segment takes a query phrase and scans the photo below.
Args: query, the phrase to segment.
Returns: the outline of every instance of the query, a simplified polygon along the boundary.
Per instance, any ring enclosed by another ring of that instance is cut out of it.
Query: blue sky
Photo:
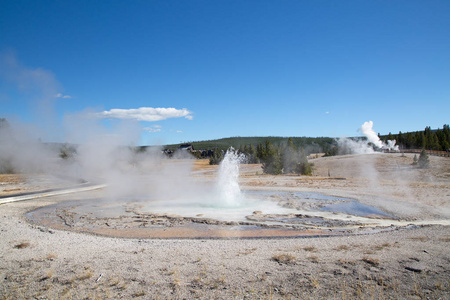
[[[141,129],[139,144],[164,144],[239,136],[327,136],[336,137],[362,135],[357,130],[366,121],[373,120],[375,130],[382,134],[421,130],[427,125],[437,129],[450,122],[450,1],[241,1],[136,1],[16,1],[0,2],[0,117],[17,120],[41,128],[46,141],[69,141],[62,131],[66,117],[88,111],[106,126],[123,119],[135,120]],[[62,130],[57,133],[48,133],[50,128]]]

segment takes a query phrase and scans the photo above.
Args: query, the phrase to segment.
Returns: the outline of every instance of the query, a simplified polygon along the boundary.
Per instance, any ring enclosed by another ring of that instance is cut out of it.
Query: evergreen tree
[[[420,168],[428,168],[429,166],[429,159],[428,155],[425,150],[426,149],[422,149],[422,153],[421,151],[418,161],[418,163]]]
[[[262,144],[258,144],[257,146],[256,153],[256,158],[257,156],[258,160],[263,161],[263,159],[265,156],[265,149],[263,145]]]
[[[237,153],[240,154],[245,154],[244,148],[245,147],[241,144],[237,150]]]
[[[414,143],[413,140],[413,138],[412,133],[409,132],[405,134],[404,142],[403,143],[405,147],[406,148],[408,149],[412,147]]]
[[[450,144],[449,142],[445,140],[445,142],[444,140],[441,144],[441,147],[443,151],[450,151]]]
[[[338,154],[339,148],[337,146],[333,146],[329,148],[325,151],[324,157],[328,156],[335,156]]]
[[[283,147],[282,151],[283,173],[291,173],[295,172],[297,165],[300,161],[299,160],[299,152],[297,148],[293,143],[293,139],[289,137],[287,145]]]
[[[295,146],[293,142],[292,138],[289,138],[287,143],[288,144],[281,148],[282,165],[283,173],[287,174],[290,173],[295,173],[303,175],[312,175],[312,164],[308,163],[306,155],[303,149]]]
[[[247,153],[248,159],[248,163],[250,164],[254,164],[259,163],[259,159],[258,161],[255,148],[251,143],[248,148],[248,155]]]
[[[210,165],[216,165],[220,164],[224,157],[223,152],[223,151],[217,148],[216,147],[213,151],[213,153],[210,158],[210,162],[209,160]]]
[[[441,150],[441,147],[436,133],[432,132],[429,136],[429,141],[427,143],[430,150]]]
[[[437,130],[436,135],[438,139],[440,148],[440,150],[445,151],[450,151],[450,132],[449,125],[444,124],[442,130]]]
[[[441,144],[444,151],[450,151],[450,128],[448,124],[444,124],[443,127],[443,140]]]
[[[271,142],[267,140],[266,143],[263,157],[261,158],[262,162],[262,166],[264,173],[277,175],[282,173],[282,165],[281,156],[278,148],[274,146]]]
[[[392,134],[391,133],[390,131],[387,138],[387,140],[394,140],[394,138]]]
[[[424,132],[416,132],[416,147],[418,147],[424,149],[425,149],[427,145],[426,142],[426,137]]]
[[[300,174],[301,175],[312,175],[313,169],[312,170],[313,164],[308,162],[306,155],[304,152],[305,151],[300,151],[299,154],[300,158],[296,168],[296,173]]]

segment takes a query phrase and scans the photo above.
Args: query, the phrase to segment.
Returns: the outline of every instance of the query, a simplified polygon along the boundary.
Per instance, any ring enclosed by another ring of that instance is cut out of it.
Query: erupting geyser
[[[224,158],[219,168],[217,185],[218,197],[216,204],[216,206],[221,207],[236,207],[242,204],[242,196],[238,181],[239,179],[239,170],[240,164],[245,158],[244,154],[239,154],[231,147],[226,153]]]

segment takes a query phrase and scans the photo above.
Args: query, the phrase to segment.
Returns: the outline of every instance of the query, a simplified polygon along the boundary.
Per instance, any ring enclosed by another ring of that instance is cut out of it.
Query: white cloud
[[[126,119],[130,119],[140,121],[148,121],[150,122],[159,121],[171,118],[176,118],[183,117],[190,120],[194,119],[191,112],[185,108],[181,109],[169,108],[158,108],[146,107],[142,107],[137,109],[112,109],[108,111],[104,111],[98,114],[99,117],[106,118]]]
[[[183,133],[183,131],[179,130],[177,130],[176,133]]]
[[[56,98],[71,99],[73,97],[69,95],[64,95],[60,93],[59,93],[55,95],[55,99]]]
[[[158,125],[154,125],[150,127],[144,127],[143,130],[153,133],[160,132],[162,131],[162,126]]]
[[[329,114],[329,111],[326,111],[325,114]]]

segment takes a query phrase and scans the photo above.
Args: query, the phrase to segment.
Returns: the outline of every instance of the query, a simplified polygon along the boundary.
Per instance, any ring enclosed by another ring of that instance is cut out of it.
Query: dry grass
[[[138,292],[133,294],[132,295],[133,298],[142,297],[146,295],[145,291],[142,290]]]
[[[89,267],[85,267],[83,272],[77,276],[76,275],[76,279],[81,280],[85,280],[91,278],[94,274],[91,268]]]
[[[318,256],[314,255],[311,255],[307,258],[314,263],[318,263],[319,261],[319,260]]]
[[[373,249],[368,249],[364,251],[364,254],[374,254],[377,252]]]
[[[429,241],[429,238],[425,236],[419,236],[415,237],[411,237],[408,239],[415,241],[425,242]]]
[[[180,275],[179,267],[178,266],[172,271],[168,274],[173,276],[172,285],[173,286],[179,286],[181,284]]]
[[[389,243],[383,243],[382,245],[378,245],[373,248],[377,251],[379,251],[391,246]]]
[[[248,255],[253,253],[258,249],[256,248],[248,248],[250,249],[245,249],[238,252],[237,256],[246,255]]]
[[[78,280],[85,280],[91,278],[93,276],[93,272],[89,270],[83,273],[78,276],[77,277]]]
[[[0,174],[0,182],[8,184],[17,184],[25,182],[25,176],[16,174]]]
[[[57,258],[57,255],[53,253],[49,253],[46,257],[46,259],[52,261]]]
[[[354,260],[347,259],[341,258],[339,260],[338,258],[338,263],[342,265],[355,265],[356,263],[356,261]]]
[[[317,277],[312,276],[310,277],[309,278],[310,283],[313,288],[318,289],[320,286],[319,281]]]
[[[119,277],[116,275],[114,276],[110,278],[109,277],[108,284],[111,286],[115,286],[119,285],[120,281]]]
[[[365,255],[362,259],[362,261],[363,261],[373,266],[378,266],[380,263],[379,259],[374,258],[366,256]]]
[[[345,251],[349,250],[349,246],[345,245],[341,245],[335,248],[334,249],[334,250],[339,251]]]
[[[285,254],[277,254],[272,256],[272,260],[273,260],[279,263],[284,264],[288,264],[293,263],[295,262],[295,258],[293,255],[284,253]]]
[[[447,236],[443,236],[439,238],[440,241],[445,242],[450,242],[450,235],[445,235]]]
[[[308,247],[304,247],[303,250],[309,252],[318,252],[318,249],[316,247],[312,246],[306,246]]]
[[[23,241],[19,243],[15,245],[14,244],[14,248],[18,249],[22,249],[27,248],[31,246],[31,243],[28,241]]]

